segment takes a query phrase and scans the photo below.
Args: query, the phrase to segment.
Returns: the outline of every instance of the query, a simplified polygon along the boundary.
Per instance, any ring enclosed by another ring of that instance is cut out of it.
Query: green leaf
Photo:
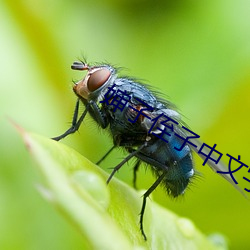
[[[109,185],[106,185],[108,174],[85,158],[74,150],[56,141],[23,131],[19,128],[25,143],[30,153],[36,161],[40,171],[43,174],[46,187],[40,185],[39,190],[48,201],[54,204],[57,209],[80,231],[84,239],[85,244],[82,249],[109,249],[107,250],[151,249],[226,249],[225,243],[221,243],[216,245],[200,232],[189,219],[182,218],[156,204],[152,199],[148,199],[144,220],[144,227],[148,240],[145,242],[139,229],[139,213],[141,208],[143,192],[139,192],[113,177]]]

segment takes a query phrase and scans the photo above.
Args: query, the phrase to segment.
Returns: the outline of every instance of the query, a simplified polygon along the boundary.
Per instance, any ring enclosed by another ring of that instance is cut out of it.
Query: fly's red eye
[[[110,75],[111,74],[109,70],[104,68],[105,69],[102,69],[98,70],[91,74],[88,80],[87,85],[89,91],[92,92],[96,90],[104,84],[108,79]]]

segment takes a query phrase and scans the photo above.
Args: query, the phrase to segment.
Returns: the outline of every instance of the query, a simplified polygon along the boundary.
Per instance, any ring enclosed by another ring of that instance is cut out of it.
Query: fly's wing
[[[143,126],[148,132],[152,124],[152,120],[157,117],[161,114],[163,114],[167,117],[172,119],[172,123],[174,121],[179,124],[178,125],[174,124],[174,129],[177,134],[185,138],[186,138],[187,134],[181,126],[181,125],[185,125],[181,119],[181,117],[179,113],[167,103],[164,105],[158,102],[157,104],[162,105],[160,110],[156,104],[157,108],[155,111],[151,112],[143,112],[146,114],[150,117],[151,117],[151,121],[145,118],[141,124],[142,128]],[[227,172],[228,172],[228,169],[221,161],[217,164],[210,160],[208,160],[207,163],[212,170],[216,172],[218,171]],[[229,174],[222,174],[220,175],[224,178],[236,188],[241,194],[248,199],[250,199],[246,195],[244,191],[236,184],[234,182],[231,178]],[[199,148],[203,145],[202,144],[199,140],[195,139],[192,139],[192,141],[197,147],[198,148],[191,146],[192,150],[196,152],[199,156],[200,157],[205,160],[207,158],[206,157],[198,153]],[[156,122],[159,122],[155,125],[155,129],[158,126],[163,126],[159,123],[161,122],[161,118]],[[151,106],[155,107],[153,102]],[[152,130],[152,131],[157,133],[156,131]]]
[[[228,167],[221,161],[217,164],[210,160],[208,160],[207,163],[212,170],[216,172],[219,171],[228,172]],[[234,182],[230,176],[229,174],[220,174],[220,175],[235,187],[245,198],[249,199],[247,195],[245,194],[244,190],[243,190],[236,184]],[[199,148],[202,146],[202,142],[196,139],[192,139],[192,141],[196,146],[197,144],[197,148],[191,146],[194,152],[195,151],[198,155],[198,156],[204,160],[206,159],[206,157],[198,153]]]

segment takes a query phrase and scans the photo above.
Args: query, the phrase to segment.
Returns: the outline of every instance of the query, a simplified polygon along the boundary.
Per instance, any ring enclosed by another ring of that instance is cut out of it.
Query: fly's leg
[[[111,153],[116,146],[114,145],[101,159],[95,164],[98,165]]]
[[[106,118],[106,117],[101,111],[97,104],[93,101],[88,102],[88,103],[85,110],[80,117],[78,121],[79,105],[80,101],[78,98],[75,108],[72,123],[71,127],[64,133],[61,135],[57,137],[51,138],[54,140],[58,141],[67,136],[70,134],[75,133],[79,128],[87,113],[88,112],[90,112],[94,117],[94,118],[97,122],[102,128],[106,128],[108,124]]]
[[[52,138],[54,140],[58,141],[75,132],[78,130],[82,122],[88,111],[88,105],[85,110],[80,117],[78,121],[77,118],[78,120],[79,104],[79,98],[76,103],[71,127],[64,133],[62,135]]]
[[[137,189],[136,186],[137,172],[141,163],[141,161],[139,160],[137,160],[135,165],[133,169],[133,186],[136,190]]]
[[[107,119],[103,112],[100,109],[96,103],[92,100],[90,100],[88,104],[89,104],[90,108],[89,107],[89,112],[100,126],[104,129],[106,128],[108,124]]]
[[[133,157],[147,145],[147,143],[144,143],[144,144],[140,146],[137,150],[135,150],[128,155],[123,161],[114,168],[107,181],[107,185],[108,184],[116,172],[127,162]]]
[[[146,206],[146,200],[149,195],[153,192],[162,181],[164,178],[166,174],[166,172],[165,172],[161,175],[160,175],[150,188],[144,193],[143,197],[143,201],[141,210],[140,215],[140,229],[142,234],[144,238],[144,240],[147,240],[146,234],[145,234],[143,226],[143,219]]]

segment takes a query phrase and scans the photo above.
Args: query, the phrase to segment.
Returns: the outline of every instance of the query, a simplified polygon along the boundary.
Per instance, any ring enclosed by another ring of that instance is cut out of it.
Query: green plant
[[[108,174],[74,150],[62,144],[41,136],[26,132],[20,128],[18,128],[30,153],[35,160],[44,178],[45,185],[39,185],[38,188],[45,198],[55,206],[80,232],[84,240],[84,244],[83,249],[125,249],[123,250],[133,249],[226,249],[225,245],[216,245],[198,230],[191,221],[185,218],[181,218],[169,211],[159,206],[153,201],[149,199],[147,205],[144,221],[144,225],[148,240],[144,241],[139,229],[138,216],[141,205],[141,197],[143,193],[135,190],[115,178],[113,178],[110,184],[106,185]]]

